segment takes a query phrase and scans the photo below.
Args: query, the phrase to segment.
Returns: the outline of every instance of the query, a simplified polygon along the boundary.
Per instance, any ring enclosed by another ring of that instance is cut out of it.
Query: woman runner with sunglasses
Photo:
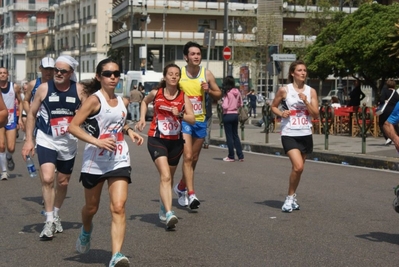
[[[195,124],[195,118],[193,108],[190,100],[179,87],[179,82],[181,75],[181,70],[176,64],[168,64],[163,71],[163,79],[156,89],[151,91],[143,100],[141,106],[141,117],[136,126],[140,132],[145,128],[145,116],[149,102],[153,102],[154,108],[154,115],[148,133],[148,142],[147,144],[148,150],[157,168],[160,175],[160,209],[159,216],[160,220],[166,223],[166,230],[175,229],[175,224],[179,221],[172,210],[172,193],[173,177],[183,151],[184,142],[181,130],[181,124],[182,120],[190,124]]]
[[[110,208],[112,216],[111,232],[112,246],[112,258],[108,266],[129,266],[128,258],[120,253],[124,239],[126,225],[125,204],[127,199],[128,185],[131,181],[131,171],[128,147],[123,135],[127,135],[138,145],[143,144],[143,138],[125,123],[126,121],[128,100],[115,95],[115,89],[118,84],[120,75],[119,67],[116,61],[108,58],[101,61],[97,66],[95,79],[89,84],[85,85],[89,97],[83,104],[70,124],[69,131],[78,138],[87,143],[83,155],[83,164],[80,179],[84,187],[86,203],[82,210],[82,219],[83,225],[76,243],[77,252],[86,253],[90,248],[90,237],[93,230],[92,220],[98,209],[102,190],[104,183],[108,181],[108,190],[111,204]],[[85,131],[80,127],[84,125]]]

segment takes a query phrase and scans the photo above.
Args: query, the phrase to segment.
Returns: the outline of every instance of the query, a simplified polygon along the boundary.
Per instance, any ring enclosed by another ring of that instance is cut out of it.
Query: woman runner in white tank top
[[[279,88],[271,108],[273,113],[282,118],[281,122],[282,144],[285,152],[290,159],[292,166],[289,181],[288,195],[282,208],[282,212],[291,212],[294,210],[299,210],[299,206],[296,199],[296,192],[304,167],[306,154],[312,153],[313,149],[312,130],[311,118],[317,118],[319,115],[319,108],[317,95],[315,89],[305,85],[307,74],[307,68],[303,61],[299,60],[292,63],[289,68],[289,72],[288,81],[291,83],[286,86]],[[279,104],[282,104],[283,110],[279,109]]]

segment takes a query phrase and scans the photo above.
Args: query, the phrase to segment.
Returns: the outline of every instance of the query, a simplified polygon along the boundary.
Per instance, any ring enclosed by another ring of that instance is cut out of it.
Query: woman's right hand
[[[136,129],[141,132],[142,132],[142,131],[146,125],[146,121],[141,119],[141,120],[136,123],[135,128]]]

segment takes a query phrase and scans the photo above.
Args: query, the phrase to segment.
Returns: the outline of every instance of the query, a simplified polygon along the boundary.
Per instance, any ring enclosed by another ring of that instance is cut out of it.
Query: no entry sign
[[[231,59],[232,55],[232,52],[230,47],[227,46],[223,48],[223,57],[225,61],[226,59],[226,61]]]

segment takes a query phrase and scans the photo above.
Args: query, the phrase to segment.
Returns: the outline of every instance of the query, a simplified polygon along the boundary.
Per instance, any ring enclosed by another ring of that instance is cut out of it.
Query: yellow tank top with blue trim
[[[206,117],[205,98],[205,93],[201,86],[201,82],[206,82],[206,72],[204,67],[200,67],[200,71],[197,77],[193,78],[189,77],[186,72],[186,67],[182,67],[181,72],[181,78],[179,82],[180,89],[188,96],[193,106],[193,109],[196,121],[204,122]]]

